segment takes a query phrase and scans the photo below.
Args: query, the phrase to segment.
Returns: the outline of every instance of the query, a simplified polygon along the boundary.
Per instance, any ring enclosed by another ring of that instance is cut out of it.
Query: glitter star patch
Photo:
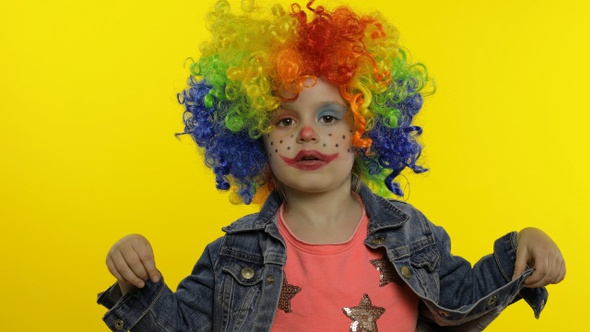
[[[286,277],[282,286],[279,301],[278,309],[282,310],[286,313],[291,313],[291,300],[295,295],[301,291],[300,287],[289,284]]]
[[[385,258],[370,260],[370,263],[379,271],[380,275],[380,287],[386,286],[389,282],[393,282],[398,285],[402,287],[404,286],[404,282],[399,275],[390,261]]]
[[[378,332],[376,321],[385,311],[385,309],[377,306],[373,306],[368,294],[364,294],[363,297],[358,306],[349,308],[343,308],[344,314],[352,320],[349,331],[352,332]]]

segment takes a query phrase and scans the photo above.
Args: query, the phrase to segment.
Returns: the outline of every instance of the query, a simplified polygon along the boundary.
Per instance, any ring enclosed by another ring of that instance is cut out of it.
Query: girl
[[[330,11],[311,2],[304,9],[294,3],[287,13],[281,6],[272,6],[270,17],[261,19],[250,15],[233,15],[227,2],[219,1],[208,17],[213,39],[202,47],[200,59],[192,65],[189,86],[180,96],[185,108],[185,129],[204,151],[205,161],[215,172],[217,188],[229,191],[232,203],[265,202],[259,213],[242,218],[225,228],[226,235],[209,245],[189,276],[172,293],[155,265],[150,243],[141,235],[130,235],[115,243],[107,257],[107,266],[118,282],[98,297],[109,310],[103,319],[113,331],[277,331],[294,330],[341,331],[429,331],[452,325],[452,331],[481,331],[507,306],[523,297],[538,317],[548,296],[544,285],[560,282],[565,276],[565,263],[555,243],[540,230],[529,228],[503,236],[494,243],[494,252],[472,266],[465,260],[450,253],[450,241],[445,231],[429,222],[418,210],[403,202],[384,198],[389,193],[404,195],[394,179],[406,167],[418,173],[426,170],[416,163],[422,149],[415,139],[422,129],[410,123],[420,108],[429,80],[423,65],[410,63],[403,49],[397,45],[397,30],[377,14],[360,16],[344,6]],[[244,11],[254,10],[245,3]]]

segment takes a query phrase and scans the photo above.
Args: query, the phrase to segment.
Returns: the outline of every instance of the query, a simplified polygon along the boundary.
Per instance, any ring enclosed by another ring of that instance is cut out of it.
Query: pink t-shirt
[[[363,214],[358,226],[351,238],[344,243],[319,245],[306,243],[296,238],[289,229],[283,219],[283,206],[279,211],[279,231],[285,240],[287,249],[287,261],[284,269],[285,276],[278,308],[271,331],[379,331],[416,331],[418,311],[418,299],[408,286],[404,284],[382,250],[372,250],[363,244],[367,234],[368,219],[363,208]]]

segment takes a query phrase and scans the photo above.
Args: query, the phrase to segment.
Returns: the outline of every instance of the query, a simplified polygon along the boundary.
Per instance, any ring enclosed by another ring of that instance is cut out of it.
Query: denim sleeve
[[[521,286],[526,276],[520,276],[517,280],[512,281],[516,256],[516,232],[511,232],[496,240],[494,244],[494,253],[481,258],[472,268],[470,263],[461,257],[452,255],[450,238],[443,228],[435,226],[434,231],[441,256],[440,277],[440,305],[449,308],[460,308],[465,305],[475,303],[495,292],[510,283],[518,283],[517,287],[513,287],[518,293],[505,295],[514,297],[514,301],[524,298],[534,311],[536,317],[538,317],[545,303],[547,296],[547,292],[545,288],[528,289]],[[529,270],[525,274],[529,274],[533,271]]]
[[[181,282],[176,292],[172,292],[161,279],[157,284],[148,280],[143,288],[135,288],[122,295],[117,283],[98,296],[98,303],[109,309],[102,319],[112,331],[148,331],[152,332],[212,331],[212,326],[214,290],[214,280],[212,251],[210,245],[196,264],[191,275]]]
[[[512,232],[495,241],[494,248],[494,257],[504,278],[508,282],[512,281],[516,259],[517,239],[517,232]],[[524,299],[533,310],[536,318],[538,318],[546,303],[548,297],[548,293],[545,287],[537,288],[522,288],[522,282],[525,278],[524,274],[527,276],[533,271],[529,268],[528,271],[523,272],[523,275],[517,276],[521,281],[521,289],[515,300]]]

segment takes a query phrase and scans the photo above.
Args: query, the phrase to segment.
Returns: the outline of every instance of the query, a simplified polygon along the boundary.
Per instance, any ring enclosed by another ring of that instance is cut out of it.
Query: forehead
[[[347,107],[346,101],[342,97],[338,88],[320,78],[319,77],[313,86],[303,89],[295,99],[284,101],[281,106],[290,109],[296,109],[312,107],[318,107],[325,104],[339,104]]]

